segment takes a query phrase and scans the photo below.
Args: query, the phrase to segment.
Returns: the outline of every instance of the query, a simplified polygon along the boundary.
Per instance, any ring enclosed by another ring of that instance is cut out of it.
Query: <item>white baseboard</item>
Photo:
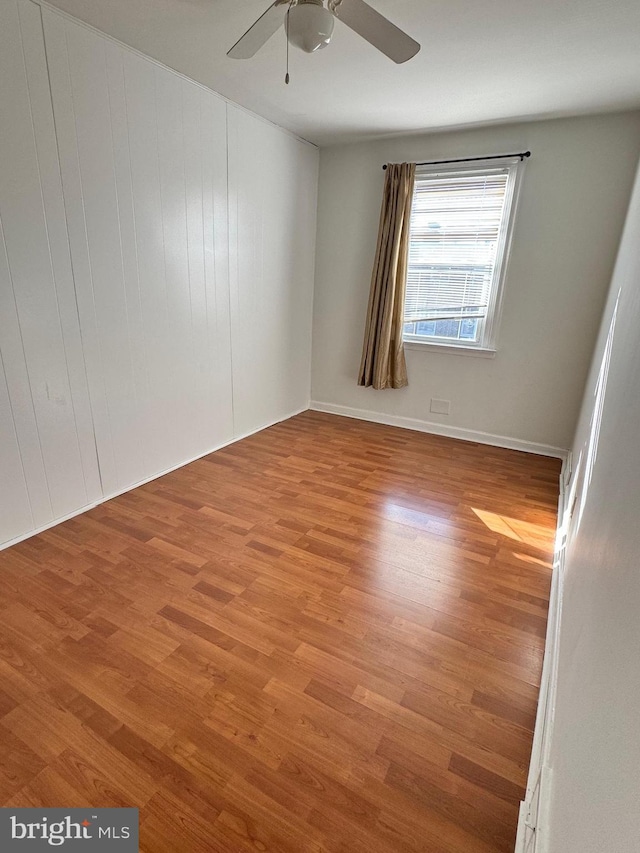
[[[156,473],[149,477],[131,484],[124,488],[104,496],[97,501],[82,506],[74,511],[0,544],[0,551],[10,547],[86,512],[112,499],[172,472],[227,446],[235,443],[267,428],[308,410],[309,404],[296,410],[273,421],[265,423],[258,427],[219,444],[196,456],[186,459],[175,465]]]
[[[541,772],[539,797],[536,824],[535,845],[531,853],[550,853],[549,848],[550,827],[552,795],[552,770],[548,765],[544,765]]]
[[[543,668],[525,799],[521,804],[515,853],[548,853],[548,838],[552,791],[552,769],[549,764],[550,748],[554,723],[557,688],[559,649],[564,586],[564,569],[570,495],[569,486],[572,470],[572,459],[570,451],[564,460],[560,476],[560,489],[558,505],[558,521],[552,582],[548,617]]]
[[[424,420],[392,415],[318,401],[311,401],[310,408],[314,410],[383,424],[472,442],[506,448],[541,455],[559,458],[564,461],[567,457],[568,451],[562,448],[484,432],[445,425]]]

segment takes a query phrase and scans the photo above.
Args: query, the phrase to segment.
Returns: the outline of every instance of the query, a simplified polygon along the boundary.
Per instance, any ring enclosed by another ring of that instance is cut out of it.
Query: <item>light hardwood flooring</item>
[[[181,853],[321,853],[493,853],[513,850],[519,801],[524,793],[543,655],[560,461],[332,416],[307,412],[178,470],[0,553],[0,803],[15,806],[139,806],[141,851]]]

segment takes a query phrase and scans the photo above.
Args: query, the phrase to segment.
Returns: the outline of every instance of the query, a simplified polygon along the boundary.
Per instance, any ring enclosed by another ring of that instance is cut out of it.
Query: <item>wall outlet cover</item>
[[[449,400],[446,400],[431,398],[430,408],[430,412],[435,413],[449,415],[450,413],[450,406],[451,404]]]

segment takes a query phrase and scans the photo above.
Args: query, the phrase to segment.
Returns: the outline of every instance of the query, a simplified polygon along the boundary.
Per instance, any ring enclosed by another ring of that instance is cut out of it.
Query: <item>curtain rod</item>
[[[531,156],[531,151],[526,151],[517,153],[498,155],[493,155],[482,157],[478,157],[464,158],[444,160],[419,162],[415,164],[416,166],[435,165],[456,163],[491,160],[496,159],[502,159],[512,157],[520,157],[521,161]],[[387,168],[387,163],[382,167],[385,171]]]

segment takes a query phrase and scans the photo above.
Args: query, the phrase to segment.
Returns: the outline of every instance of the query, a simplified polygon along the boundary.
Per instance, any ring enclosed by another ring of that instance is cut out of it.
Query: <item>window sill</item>
[[[403,346],[407,349],[424,351],[430,351],[440,354],[449,354],[475,357],[486,358],[494,358],[496,354],[495,349],[472,346],[458,346],[450,344],[442,344],[434,342],[426,342],[405,341]]]

